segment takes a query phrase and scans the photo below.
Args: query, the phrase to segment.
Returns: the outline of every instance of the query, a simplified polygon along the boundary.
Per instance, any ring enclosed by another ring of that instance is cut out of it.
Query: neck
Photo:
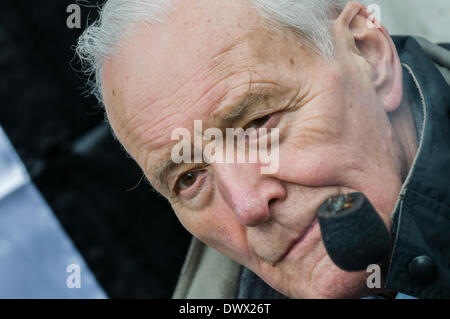
[[[417,138],[415,125],[409,101],[405,93],[402,102],[395,112],[387,113],[393,129],[396,148],[398,153],[402,182],[405,181],[414,161],[418,148]],[[368,295],[381,294],[388,294],[383,297],[391,298],[397,294],[389,291],[384,288],[374,289],[364,292]],[[389,266],[389,263],[391,255],[390,255],[381,263],[382,275],[382,287],[384,287],[384,281],[386,277]]]
[[[417,152],[418,146],[416,135],[416,130],[413,117],[408,98],[405,93],[403,100],[396,111],[389,114],[389,117],[393,128],[398,139],[401,152],[402,166],[401,173],[403,182],[406,178],[412,165]]]

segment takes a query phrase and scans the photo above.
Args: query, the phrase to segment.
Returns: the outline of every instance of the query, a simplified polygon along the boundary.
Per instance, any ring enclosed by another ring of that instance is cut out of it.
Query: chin
[[[352,272],[347,272],[340,269],[333,263],[329,257],[325,257],[327,258],[313,270],[310,284],[311,290],[311,294],[305,298],[328,299],[351,299],[364,297],[369,295],[367,286],[366,285],[366,271]],[[301,295],[294,292],[293,298],[301,298]]]
[[[298,299],[351,299],[360,298],[376,293],[371,291],[367,288],[366,281],[367,275],[365,271],[351,272],[347,272],[342,270],[335,265],[327,255],[316,261],[308,261],[304,260],[303,264],[290,265],[281,270],[281,276],[282,280],[275,280],[273,287],[283,294],[291,298]]]

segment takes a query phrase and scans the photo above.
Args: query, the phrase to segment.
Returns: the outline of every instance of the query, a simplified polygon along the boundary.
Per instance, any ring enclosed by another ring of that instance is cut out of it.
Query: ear
[[[355,2],[350,2],[346,6],[335,22],[339,23],[339,29],[347,34],[346,39],[347,39],[349,48],[362,57],[368,63],[369,74],[377,93],[387,112],[393,112],[398,108],[402,100],[403,93],[402,72],[401,65],[396,48],[389,34],[379,21],[376,21],[362,4]]]

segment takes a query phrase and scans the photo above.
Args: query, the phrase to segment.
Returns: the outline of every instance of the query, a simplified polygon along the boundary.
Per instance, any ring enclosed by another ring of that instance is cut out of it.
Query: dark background
[[[68,29],[66,7],[76,1],[58,0],[54,1],[0,0],[0,123],[26,166],[34,182],[52,208],[58,219],[80,252],[109,297],[114,298],[167,298],[171,296],[189,244],[190,236],[177,220],[167,201],[159,195],[144,181],[131,191],[141,180],[142,172],[113,137],[104,116],[104,111],[93,97],[85,98],[85,79],[79,71],[81,67],[75,57],[74,46],[78,37],[88,22],[92,22],[97,16],[97,8],[82,6],[82,29]],[[94,4],[101,1],[89,1]]]

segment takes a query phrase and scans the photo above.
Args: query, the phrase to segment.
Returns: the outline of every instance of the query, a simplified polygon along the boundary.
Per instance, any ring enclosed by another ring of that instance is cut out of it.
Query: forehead
[[[249,1],[236,0],[224,1],[196,0],[194,1],[179,1],[169,16],[167,23],[147,29],[144,25],[137,27],[135,31],[121,46],[117,56],[105,62],[103,77],[103,90],[108,117],[115,132],[122,144],[144,169],[140,153],[153,152],[157,158],[163,157],[170,153],[171,133],[175,128],[182,127],[191,128],[195,120],[206,120],[222,99],[233,90],[236,99],[247,92],[250,75],[250,71],[268,52],[277,55],[275,45],[272,51],[266,49],[267,42],[279,33],[265,27],[263,20],[255,10],[249,5]]]

